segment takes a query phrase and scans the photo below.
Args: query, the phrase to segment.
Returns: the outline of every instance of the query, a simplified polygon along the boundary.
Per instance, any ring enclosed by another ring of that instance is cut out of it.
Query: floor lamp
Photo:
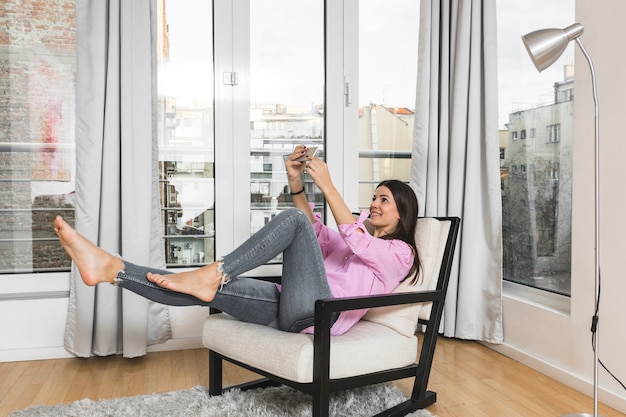
[[[522,39],[531,59],[539,72],[547,68],[555,62],[565,50],[570,41],[575,40],[589,64],[591,75],[595,113],[594,117],[595,135],[595,309],[592,323],[594,356],[594,391],[593,395],[594,405],[593,417],[598,417],[598,404],[599,338],[598,326],[599,316],[600,269],[599,212],[599,113],[595,71],[590,57],[579,38],[585,30],[581,24],[576,23],[563,29],[542,29],[523,35]],[[569,414],[562,417],[583,417],[592,415],[583,413]]]

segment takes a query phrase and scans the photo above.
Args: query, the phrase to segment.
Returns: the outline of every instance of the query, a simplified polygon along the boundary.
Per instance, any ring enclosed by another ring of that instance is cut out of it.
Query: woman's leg
[[[297,332],[313,324],[314,300],[332,297],[327,281],[321,251],[311,223],[304,213],[296,209],[290,209],[280,213],[269,223],[223,259],[221,266],[219,261],[198,270],[176,274],[130,264],[124,265],[121,260],[95,246],[62,221],[55,222],[55,227],[63,245],[77,265],[83,277],[92,275],[89,262],[77,262],[77,260],[114,259],[118,270],[109,269],[95,280],[86,283],[91,286],[101,282],[115,282],[150,299],[172,305],[211,305],[243,320],[257,322],[243,317],[259,315],[263,308],[263,321],[267,323],[278,307],[279,328],[286,331]],[[283,264],[282,293],[279,297],[273,284],[256,280],[235,279],[218,292],[223,274],[229,277],[235,277],[268,262],[282,252],[284,255]],[[188,295],[174,295],[181,292]],[[164,289],[172,291],[158,292]],[[275,305],[280,299],[280,306]]]
[[[332,297],[327,278],[320,246],[309,218],[301,210],[293,208],[283,211],[239,247],[223,258],[222,271],[229,276],[236,276],[266,263],[283,252],[283,269],[281,281],[281,293],[279,311],[279,329],[295,333],[313,325],[315,300]]]
[[[280,306],[278,310],[280,329],[293,332],[297,332],[313,324],[314,304],[317,299],[330,298],[332,294],[328,285],[321,250],[309,218],[299,209],[289,209],[280,213],[271,221],[232,252],[223,258],[220,272],[229,277],[236,277],[269,261],[283,252],[283,272],[281,282]],[[159,285],[172,290],[196,294],[200,283],[187,275],[178,274],[155,276],[148,275],[149,279]],[[218,294],[231,290],[233,282],[226,285]]]
[[[146,276],[150,273],[171,274],[169,271],[139,266],[125,261],[101,249],[77,232],[60,217],[56,217],[54,225],[61,243],[76,265],[85,284],[92,286],[102,283],[116,284],[153,301],[168,305],[179,306],[201,305],[212,306],[228,313],[241,320],[277,327],[278,305],[280,296],[275,285],[268,282],[246,278],[236,279],[226,288],[214,297],[211,303],[188,294],[172,291],[161,287],[148,280]]]
[[[214,307],[240,320],[253,323],[267,325],[278,329],[278,310],[280,299],[280,294],[275,284],[257,279],[242,277],[233,278],[229,283],[216,293],[212,301],[204,301],[192,295],[166,289],[150,281],[145,277],[150,273],[157,273],[163,275],[173,274],[168,271],[140,266],[124,261],[124,269],[116,276],[116,283],[121,287],[129,290],[158,303],[174,306],[190,306],[194,305]]]

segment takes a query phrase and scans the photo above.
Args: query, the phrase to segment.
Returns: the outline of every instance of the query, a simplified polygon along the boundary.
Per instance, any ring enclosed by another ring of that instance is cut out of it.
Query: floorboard
[[[13,411],[32,405],[53,404],[75,401],[84,398],[99,399],[146,394],[184,389],[208,383],[208,354],[205,348],[179,351],[153,352],[139,358],[125,359],[119,356],[0,363],[0,417],[6,417]],[[438,393],[437,402],[428,408],[437,417],[557,417],[567,414],[580,412],[591,413],[593,406],[592,399],[536,371],[475,342],[444,338],[439,338],[428,388]],[[225,363],[224,368],[225,384],[233,384],[253,379],[255,374]],[[626,417],[626,415],[601,403],[598,411],[602,417]],[[412,379],[398,381],[399,387],[408,395],[412,387]]]

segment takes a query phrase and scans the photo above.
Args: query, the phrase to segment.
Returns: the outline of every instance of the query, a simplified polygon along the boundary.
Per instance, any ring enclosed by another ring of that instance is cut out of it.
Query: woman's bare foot
[[[102,282],[106,282],[113,283],[116,276],[124,267],[123,261],[119,258],[98,247],[80,234],[67,223],[58,215],[54,222],[54,228],[64,249],[75,263],[85,284],[92,286]]]
[[[222,283],[222,275],[218,270],[218,261],[214,263],[192,271],[173,274],[162,275],[149,273],[146,276],[148,280],[166,289],[191,295],[208,303],[213,300],[217,291]]]

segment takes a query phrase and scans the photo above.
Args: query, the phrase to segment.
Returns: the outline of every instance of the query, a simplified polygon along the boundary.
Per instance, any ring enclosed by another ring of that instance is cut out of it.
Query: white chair
[[[404,402],[380,414],[387,416],[400,416],[433,404],[436,400],[436,394],[427,388],[460,222],[458,217],[436,218],[418,218],[416,241],[422,264],[422,275],[419,284],[410,285],[407,278],[392,294],[349,298],[317,300],[315,306],[315,328],[314,335],[284,332],[265,326],[242,322],[225,314],[212,314],[206,319],[203,329],[203,345],[209,349],[209,391],[211,395],[220,395],[222,391],[222,359],[264,376],[266,378],[226,388],[246,389],[283,384],[312,395],[313,416],[328,416],[329,393],[352,388],[411,377],[415,378],[412,396]],[[361,321],[342,336],[330,336],[330,317],[333,312],[365,308],[371,308]],[[423,340],[417,363],[418,345],[416,330],[419,326],[423,332]]]

